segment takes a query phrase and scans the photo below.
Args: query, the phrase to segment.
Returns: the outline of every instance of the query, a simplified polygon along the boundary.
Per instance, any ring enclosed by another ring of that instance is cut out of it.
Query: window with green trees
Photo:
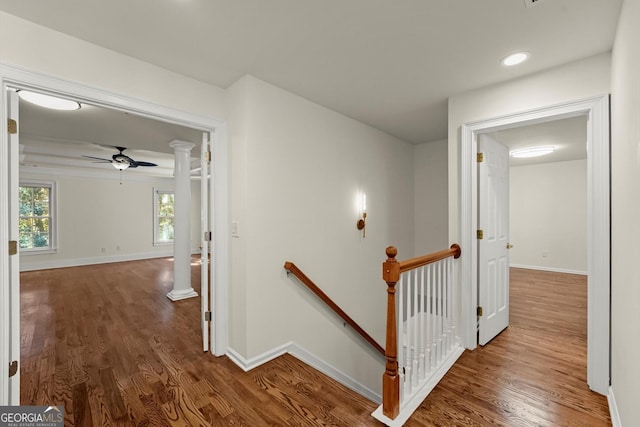
[[[35,251],[51,250],[55,248],[54,221],[54,183],[20,183],[19,190],[19,244],[21,249],[26,252]]]
[[[154,244],[172,243],[174,239],[174,194],[172,191],[160,190],[155,189],[154,193],[155,217],[154,215],[155,228]]]

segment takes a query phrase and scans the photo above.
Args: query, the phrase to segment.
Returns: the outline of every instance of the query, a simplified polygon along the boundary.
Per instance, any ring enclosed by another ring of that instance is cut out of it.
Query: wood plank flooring
[[[466,351],[429,396],[406,425],[411,426],[611,426],[606,397],[589,390],[586,381],[586,333],[587,323],[586,276],[510,268],[510,326],[485,346],[472,351]]]
[[[149,260],[22,273],[21,308],[21,404],[41,405],[58,404],[65,405],[65,426],[379,426],[370,414],[377,406],[288,355],[245,373],[225,357],[216,358],[201,351],[198,298],[171,303],[165,296],[172,284],[172,264],[170,259]],[[511,304],[511,326],[485,347],[464,354],[409,421],[408,426],[610,426],[606,398],[589,391],[586,385],[586,288],[583,277],[512,269]],[[192,279],[193,288],[199,291],[199,266],[194,261]]]

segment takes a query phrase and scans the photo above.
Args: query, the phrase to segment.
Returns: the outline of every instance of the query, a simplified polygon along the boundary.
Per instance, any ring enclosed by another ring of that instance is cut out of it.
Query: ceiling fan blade
[[[147,167],[157,166],[157,164],[149,162],[141,161],[133,161],[130,165],[130,167],[146,166]]]
[[[108,162],[111,163],[112,161],[113,160],[101,158],[90,156],[83,155],[82,157],[90,159],[99,160],[104,162]]]

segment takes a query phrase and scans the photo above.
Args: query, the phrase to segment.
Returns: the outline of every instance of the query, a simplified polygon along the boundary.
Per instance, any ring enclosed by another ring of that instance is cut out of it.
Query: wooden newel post
[[[387,291],[388,295],[387,302],[386,345],[385,353],[386,361],[385,372],[383,375],[383,414],[390,419],[395,419],[399,413],[400,399],[400,379],[398,375],[396,324],[396,319],[395,286],[400,277],[400,265],[396,259],[397,251],[395,247],[391,246],[386,249],[386,254],[388,258],[383,264],[382,278],[387,284]]]

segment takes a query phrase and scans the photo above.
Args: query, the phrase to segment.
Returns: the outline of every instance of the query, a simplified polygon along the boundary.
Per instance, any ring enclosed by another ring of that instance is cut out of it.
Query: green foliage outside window
[[[49,248],[51,244],[51,188],[47,186],[19,186],[19,240],[20,248],[26,249]]]
[[[170,241],[174,240],[174,194],[172,193],[158,192],[157,197],[158,230],[158,241]]]

